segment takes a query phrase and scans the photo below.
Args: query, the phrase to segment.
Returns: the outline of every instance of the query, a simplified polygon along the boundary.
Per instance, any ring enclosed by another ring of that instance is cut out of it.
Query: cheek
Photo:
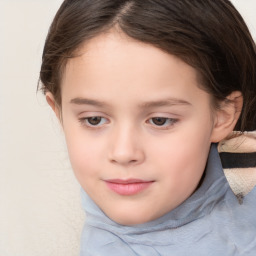
[[[210,145],[206,144],[201,147],[198,144],[197,148],[187,144],[184,145],[182,142],[182,144],[170,146],[165,151],[163,148],[158,150],[154,158],[158,165],[162,167],[161,170],[164,170],[164,174],[167,175],[173,174],[177,176],[177,179],[183,179],[183,174],[186,175],[193,176],[194,172],[202,172],[205,166],[207,160],[208,152]]]
[[[165,153],[162,154],[162,160],[164,161],[159,161],[158,164],[161,167],[158,169],[163,171],[159,174],[158,178],[163,181],[162,187],[165,187],[168,192],[168,198],[170,194],[171,195],[175,195],[175,199],[173,199],[177,205],[190,196],[194,192],[200,181],[206,166],[207,158],[207,153],[203,154],[203,150],[199,150],[193,148],[183,146],[173,147],[169,152],[169,154]],[[204,151],[208,152],[207,147]]]
[[[76,177],[81,184],[86,181],[89,176],[95,175],[97,169],[99,164],[99,159],[101,159],[100,154],[101,150],[99,149],[101,148],[100,144],[90,138],[86,137],[84,133],[77,129],[77,130],[73,129],[70,133],[67,129],[65,132],[66,141],[70,160],[72,167]]]
[[[192,125],[186,129],[170,134],[168,138],[165,137],[162,141],[158,139],[157,143],[152,141],[149,146],[151,150],[150,153],[152,161],[151,164],[156,164],[156,167],[160,166],[159,170],[163,170],[159,174],[162,179],[166,178],[173,183],[176,189],[185,190],[197,185],[202,175],[205,168],[210,146],[210,130],[205,126],[205,131],[196,126]]]

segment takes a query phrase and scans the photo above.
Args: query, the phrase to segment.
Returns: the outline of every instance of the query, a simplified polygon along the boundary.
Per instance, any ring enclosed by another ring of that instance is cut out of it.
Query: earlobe
[[[61,120],[60,109],[57,103],[56,102],[54,97],[52,93],[50,92],[46,92],[46,100],[49,105],[55,113],[58,119]]]
[[[238,91],[234,91],[221,103],[219,108],[215,112],[214,121],[214,125],[211,138],[211,142],[218,142],[222,140],[228,136],[233,130],[240,116],[242,110],[243,104],[243,98],[242,93]]]

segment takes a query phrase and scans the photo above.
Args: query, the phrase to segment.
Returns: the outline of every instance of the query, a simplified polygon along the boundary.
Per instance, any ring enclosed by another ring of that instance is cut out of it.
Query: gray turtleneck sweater
[[[88,196],[83,190],[82,195],[83,204],[86,214],[86,221],[81,239],[81,256],[133,256],[137,255],[142,256],[201,256],[218,256],[223,255],[242,256],[240,255],[252,256],[256,256],[256,190],[255,188],[243,198],[242,204],[238,202],[237,198],[232,191],[223,172],[221,162],[216,145],[212,145],[208,160],[204,179],[201,186],[186,201],[170,212],[158,219],[147,223],[131,227],[119,225],[108,218]]]

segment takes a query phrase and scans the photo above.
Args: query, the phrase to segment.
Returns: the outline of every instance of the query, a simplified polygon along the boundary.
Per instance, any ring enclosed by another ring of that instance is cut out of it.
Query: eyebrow
[[[173,98],[169,98],[164,100],[160,100],[154,101],[144,102],[139,105],[140,108],[149,108],[166,106],[183,105],[188,105],[186,106],[193,105],[187,101],[181,99]],[[92,99],[78,97],[78,98],[71,99],[70,102],[71,104],[82,105],[90,105],[103,108],[105,107],[109,107],[110,105],[104,102]]]
[[[174,98],[170,98],[168,99],[156,101],[153,101],[145,102],[139,105],[142,108],[146,108],[159,107],[166,106],[183,105],[188,105],[186,106],[193,105],[187,101],[180,99]]]
[[[78,98],[71,99],[70,102],[71,104],[82,105],[90,105],[100,107],[107,107],[108,105],[108,104],[101,101],[91,99],[83,98],[78,97]]]

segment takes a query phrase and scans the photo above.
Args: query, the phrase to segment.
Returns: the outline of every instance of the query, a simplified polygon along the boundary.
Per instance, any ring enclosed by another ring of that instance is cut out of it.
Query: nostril
[[[124,165],[128,165],[137,164],[144,161],[144,156],[143,152],[138,152],[138,151],[131,154],[112,154],[112,155],[109,159],[112,163],[117,164]]]
[[[111,162],[115,163],[124,164],[136,163],[138,160],[133,159],[131,160],[126,158],[122,158],[118,157],[120,158],[114,157],[116,158],[111,159]]]

